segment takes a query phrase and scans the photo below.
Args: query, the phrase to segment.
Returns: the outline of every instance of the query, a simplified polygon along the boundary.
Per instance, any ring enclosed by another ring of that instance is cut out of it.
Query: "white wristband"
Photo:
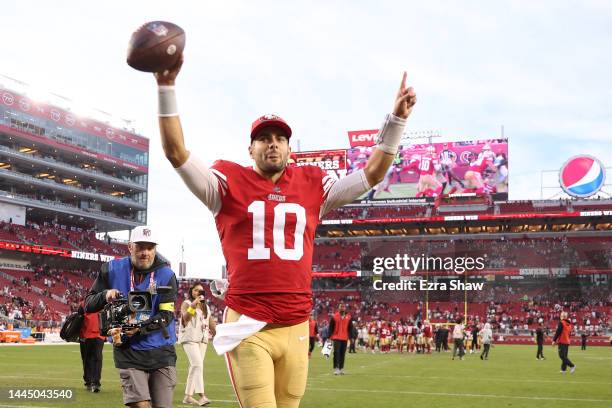
[[[158,113],[160,117],[167,117],[178,116],[178,110],[175,91],[175,87],[170,85],[159,85],[158,88]]]
[[[398,117],[393,114],[388,114],[377,136],[377,148],[391,155],[396,155],[406,123],[406,119]]]

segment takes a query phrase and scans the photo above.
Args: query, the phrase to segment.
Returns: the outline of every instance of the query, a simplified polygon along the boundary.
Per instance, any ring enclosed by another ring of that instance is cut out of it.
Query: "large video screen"
[[[358,199],[362,202],[366,200],[384,200],[389,202],[411,198],[431,199],[440,195],[491,195],[500,200],[508,200],[508,139],[481,140],[418,144],[400,146],[399,151],[383,182]],[[347,174],[364,168],[375,147],[355,145],[347,151]]]
[[[347,175],[347,162],[346,155],[347,151],[344,149],[338,149],[334,150],[321,150],[317,151],[291,152],[289,164],[296,166],[313,165],[321,167],[324,170],[332,177],[339,179]]]

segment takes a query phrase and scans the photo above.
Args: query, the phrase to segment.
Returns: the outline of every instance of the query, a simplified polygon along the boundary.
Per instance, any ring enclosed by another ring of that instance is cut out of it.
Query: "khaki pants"
[[[292,326],[269,324],[259,332],[243,340],[236,348],[225,355],[231,381],[240,404],[241,408],[297,408],[305,391],[308,372],[308,360],[309,330],[308,319],[303,322]],[[240,314],[227,307],[224,322],[233,322],[239,320]]]
[[[150,401],[152,406],[156,408],[172,408],[173,394],[176,383],[176,368],[173,366],[169,366],[150,371],[144,371],[133,368],[125,369],[118,369],[123,393],[124,404],[128,405],[139,402],[146,401]]]
[[[192,395],[195,393],[204,394],[204,370],[203,363],[207,347],[207,343],[201,343],[190,342],[181,344],[188,358],[189,362],[188,376],[186,382],[185,395]]]

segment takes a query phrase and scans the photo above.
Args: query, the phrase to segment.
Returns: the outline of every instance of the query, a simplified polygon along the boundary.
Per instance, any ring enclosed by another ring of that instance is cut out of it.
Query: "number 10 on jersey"
[[[273,248],[274,252],[280,259],[297,261],[301,259],[304,253],[303,244],[304,232],[306,224],[306,213],[304,208],[298,204],[292,203],[279,203],[274,207],[273,234]],[[257,260],[270,259],[270,248],[265,248],[265,207],[266,203],[263,201],[254,201],[248,207],[248,212],[253,214],[253,247],[248,249],[248,260]],[[294,248],[287,248],[285,240],[286,214],[295,214],[296,218],[296,224],[294,234]]]

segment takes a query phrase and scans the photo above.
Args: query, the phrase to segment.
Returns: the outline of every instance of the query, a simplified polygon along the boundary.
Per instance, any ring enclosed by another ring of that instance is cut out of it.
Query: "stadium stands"
[[[2,222],[0,220],[0,241],[5,241],[19,243],[32,244],[80,251],[122,256],[128,254],[127,245],[108,241],[102,241],[97,238],[94,231],[87,231],[69,230],[66,226],[54,225],[41,225],[34,223],[28,223],[24,226]]]
[[[341,219],[372,219],[402,217],[427,217],[431,215],[438,215],[445,216],[452,215],[503,214],[556,213],[574,212],[612,209],[612,204],[609,200],[603,201],[594,200],[589,201],[557,200],[542,200],[538,201],[524,200],[497,202],[488,202],[481,200],[476,200],[472,203],[464,199],[455,203],[451,201],[443,204],[425,203],[405,205],[361,206],[345,207],[332,211],[323,218],[328,220]]]

